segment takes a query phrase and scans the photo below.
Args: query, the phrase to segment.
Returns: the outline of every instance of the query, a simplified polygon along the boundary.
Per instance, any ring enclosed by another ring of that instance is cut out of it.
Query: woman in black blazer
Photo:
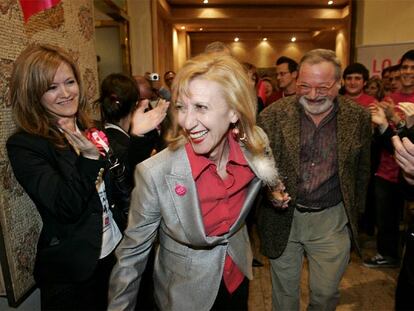
[[[7,140],[8,155],[16,178],[32,200],[38,210],[43,222],[43,226],[38,243],[34,274],[35,279],[41,291],[41,310],[105,310],[107,305],[108,278],[114,262],[113,251],[120,240],[122,235],[115,221],[117,211],[111,201],[108,186],[108,163],[105,152],[108,148],[107,140],[101,131],[91,129],[92,124],[84,112],[87,101],[78,68],[70,56],[60,48],[46,45],[29,46],[15,62],[10,84],[11,102],[18,131]]]

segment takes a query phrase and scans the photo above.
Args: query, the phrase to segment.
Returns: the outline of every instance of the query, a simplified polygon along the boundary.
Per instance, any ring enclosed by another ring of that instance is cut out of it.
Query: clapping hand
[[[372,104],[369,106],[369,110],[371,115],[371,120],[374,124],[378,126],[382,134],[385,131],[388,126],[388,121],[385,113],[383,108],[382,108],[378,105]]]
[[[388,98],[385,100],[380,102],[379,101],[377,105],[384,110],[386,116],[388,120],[393,122],[394,124],[398,124],[398,123],[401,119],[398,115],[395,110],[395,105],[394,101],[390,98]]]
[[[380,106],[373,104],[369,106],[369,110],[371,114],[371,116],[372,122],[376,124],[377,125],[388,125],[388,123],[386,115],[384,109]]]
[[[83,157],[90,159],[95,160],[99,159],[100,155],[99,151],[95,145],[90,141],[76,128],[73,131],[73,120],[63,119],[57,120],[57,123],[59,128],[65,133],[66,137],[75,150],[78,150]]]
[[[414,103],[408,102],[400,102],[398,105],[398,106],[404,113],[406,117],[406,126],[407,128],[411,128],[414,124]]]
[[[154,109],[148,111],[144,111],[149,107],[149,100],[145,99],[140,102],[138,108],[134,111],[132,115],[130,132],[132,135],[141,136],[149,132],[154,129],[163,121],[166,116],[167,112],[170,102],[163,99],[160,99],[157,105]]]
[[[398,136],[393,136],[392,140],[395,150],[395,159],[398,165],[402,168],[404,177],[409,184],[414,185],[414,144],[406,137],[402,138],[402,139]]]

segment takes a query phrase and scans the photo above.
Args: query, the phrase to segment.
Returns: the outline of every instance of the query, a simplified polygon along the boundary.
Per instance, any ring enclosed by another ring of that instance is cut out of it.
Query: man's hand
[[[381,133],[382,133],[387,129],[388,125],[388,121],[386,115],[384,111],[381,107],[374,104],[372,104],[369,106],[369,110],[371,114],[371,119],[374,124],[378,126]]]
[[[414,145],[406,136],[401,140],[399,136],[392,136],[392,140],[395,150],[395,157],[397,164],[401,167],[404,172],[403,176],[409,184],[414,185]]]
[[[394,124],[398,124],[398,123],[401,119],[398,115],[395,110],[395,105],[394,101],[390,98],[388,98],[385,100],[380,102],[379,101],[377,105],[384,110],[386,116],[388,120],[393,122]]]
[[[407,128],[411,128],[414,124],[414,103],[408,102],[400,102],[398,105],[398,106],[404,113],[406,117],[405,122],[406,120],[406,126]]]

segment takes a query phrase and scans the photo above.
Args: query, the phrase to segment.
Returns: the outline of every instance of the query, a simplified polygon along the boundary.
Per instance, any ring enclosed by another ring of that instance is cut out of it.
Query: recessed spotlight
[[[236,42],[238,42],[240,40],[239,37],[235,37],[234,40]]]
[[[208,0],[203,0],[204,5],[205,4],[208,4]]]
[[[261,40],[263,41],[267,41],[269,39],[267,38],[266,37]]]
[[[328,0],[328,5],[332,5],[334,2],[331,0],[329,2]]]
[[[295,42],[296,41],[296,37],[292,37],[291,40],[291,42]]]
[[[181,30],[185,30],[185,26],[181,26],[180,28]]]
[[[201,27],[198,29],[201,31],[203,31],[203,28]]]
[[[334,26],[330,29],[332,30],[335,30],[336,28]]]

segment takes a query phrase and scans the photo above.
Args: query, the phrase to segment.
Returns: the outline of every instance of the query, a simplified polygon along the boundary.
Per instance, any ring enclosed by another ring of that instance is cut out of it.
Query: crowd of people
[[[7,141],[7,152],[16,178],[33,201],[43,221],[35,262],[34,277],[41,291],[41,310],[247,310],[253,259],[247,222],[255,221],[260,240],[260,250],[270,261],[273,310],[299,310],[302,266],[306,256],[309,270],[309,310],[335,310],[339,300],[339,284],[349,263],[352,248],[362,257],[359,236],[360,231],[376,237],[377,255],[364,259],[363,264],[369,268],[400,267],[395,304],[397,310],[414,310],[414,263],[414,225],[402,217],[405,201],[414,197],[414,50],[406,51],[398,65],[383,69],[381,77],[370,77],[366,66],[354,62],[343,69],[334,52],[323,49],[310,50],[298,62],[284,55],[275,61],[275,77],[260,76],[254,64],[238,62],[226,45],[214,41],[202,53],[188,60],[177,73],[169,70],[161,77],[150,72],[138,77],[113,72],[102,81],[98,101],[100,120],[91,120],[86,113],[87,100],[77,64],[65,50],[51,45],[31,45],[15,60],[10,85],[10,98],[17,130]],[[400,238],[400,220],[405,221],[408,229],[404,239]]]

